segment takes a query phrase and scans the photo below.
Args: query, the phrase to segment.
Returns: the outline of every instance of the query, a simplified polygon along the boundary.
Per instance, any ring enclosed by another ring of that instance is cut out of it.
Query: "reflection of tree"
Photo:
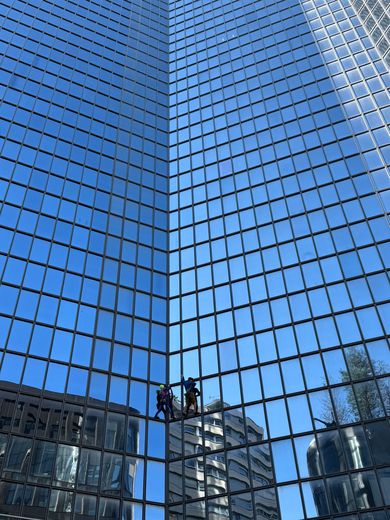
[[[321,418],[314,418],[314,420],[318,421],[328,427],[335,423],[335,419],[333,410],[331,402],[328,391],[323,391],[320,399],[321,413]]]
[[[389,377],[378,380],[378,384],[380,388],[381,393],[385,408],[386,414],[390,414],[390,378]]]
[[[371,419],[379,416],[382,409],[380,396],[374,381],[370,380],[365,382],[359,383],[354,385],[355,389],[355,396],[350,384],[346,390],[346,400],[344,406],[347,410],[347,416],[351,414],[358,419],[359,417],[359,411],[363,419]],[[348,348],[347,353],[348,365],[352,380],[358,380],[373,376],[371,365],[367,356],[363,350],[359,348]],[[374,372],[379,373],[383,369],[381,361],[373,361]],[[343,382],[349,382],[350,378],[347,370],[340,370],[341,377]]]
[[[348,369],[344,368],[339,370],[341,382],[349,384],[333,388],[331,392],[335,411],[337,415],[337,419],[340,424],[344,424],[362,419],[367,420],[383,416],[383,406],[378,388],[373,377],[373,369],[375,374],[381,374],[386,372],[386,364],[378,360],[373,360],[371,364],[364,350],[358,347],[352,347],[345,350],[348,363]],[[335,418],[331,401],[327,392],[323,392],[319,401],[321,410],[319,419],[315,418],[315,421],[322,423],[327,427],[335,425]],[[387,378],[377,380],[381,391],[382,397],[387,407],[390,402],[390,389]],[[354,383],[352,386],[351,378]]]

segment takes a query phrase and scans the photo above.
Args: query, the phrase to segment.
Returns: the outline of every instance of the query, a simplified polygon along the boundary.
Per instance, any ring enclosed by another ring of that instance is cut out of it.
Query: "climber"
[[[159,385],[159,390],[156,390],[156,406],[157,410],[155,415],[154,418],[157,418],[159,413],[162,411],[164,415],[165,416],[166,416],[167,406],[168,394],[164,384]]]
[[[194,406],[194,413],[198,415],[198,407],[197,396],[200,396],[200,392],[198,388],[196,388],[196,384],[195,380],[190,376],[186,381],[183,375],[182,378],[182,383],[184,387],[185,391],[185,405],[184,418],[188,415],[189,410],[191,406]]]

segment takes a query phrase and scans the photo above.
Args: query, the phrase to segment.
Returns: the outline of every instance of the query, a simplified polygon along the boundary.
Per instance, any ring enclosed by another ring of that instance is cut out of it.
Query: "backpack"
[[[167,401],[168,397],[168,392],[165,388],[161,390],[160,391],[160,397],[163,402]]]

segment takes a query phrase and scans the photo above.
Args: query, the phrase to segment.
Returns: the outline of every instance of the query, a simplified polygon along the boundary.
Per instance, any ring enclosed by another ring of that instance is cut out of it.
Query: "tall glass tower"
[[[312,518],[348,520],[390,520],[390,352],[386,340],[390,327],[388,266],[390,161],[390,78],[387,59],[388,17],[386,1],[328,0],[177,0],[0,0],[0,133],[0,519],[65,520],[299,520]],[[155,419],[157,386],[170,381],[174,390],[175,421]],[[194,377],[200,391],[199,414],[182,415],[185,399],[181,377]],[[382,32],[371,28],[366,8]]]
[[[149,413],[154,414],[155,385],[166,380],[168,171],[168,5],[165,1],[14,0],[1,3],[2,30],[1,35],[1,171],[0,302],[1,391],[0,418],[0,513],[39,519],[164,519],[165,494],[165,423],[146,419]]]

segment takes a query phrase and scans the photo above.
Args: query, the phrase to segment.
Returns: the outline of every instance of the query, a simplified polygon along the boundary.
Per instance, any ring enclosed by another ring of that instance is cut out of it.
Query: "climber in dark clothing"
[[[157,418],[159,413],[162,411],[165,417],[167,409],[166,404],[167,406],[167,392],[165,389],[165,385],[160,385],[160,389],[156,391],[156,404],[157,410],[155,415],[154,418]]]
[[[196,388],[196,384],[195,380],[190,376],[186,381],[183,375],[182,377],[182,383],[184,387],[185,391],[185,410],[183,415],[186,417],[188,413],[191,406],[194,406],[194,413],[198,415],[198,405],[197,398],[200,394],[199,388]]]
[[[168,383],[165,387],[167,391],[167,398],[166,407],[168,412],[169,412],[171,419],[175,419],[175,417],[173,407],[173,403],[174,397],[172,389],[170,385]]]

